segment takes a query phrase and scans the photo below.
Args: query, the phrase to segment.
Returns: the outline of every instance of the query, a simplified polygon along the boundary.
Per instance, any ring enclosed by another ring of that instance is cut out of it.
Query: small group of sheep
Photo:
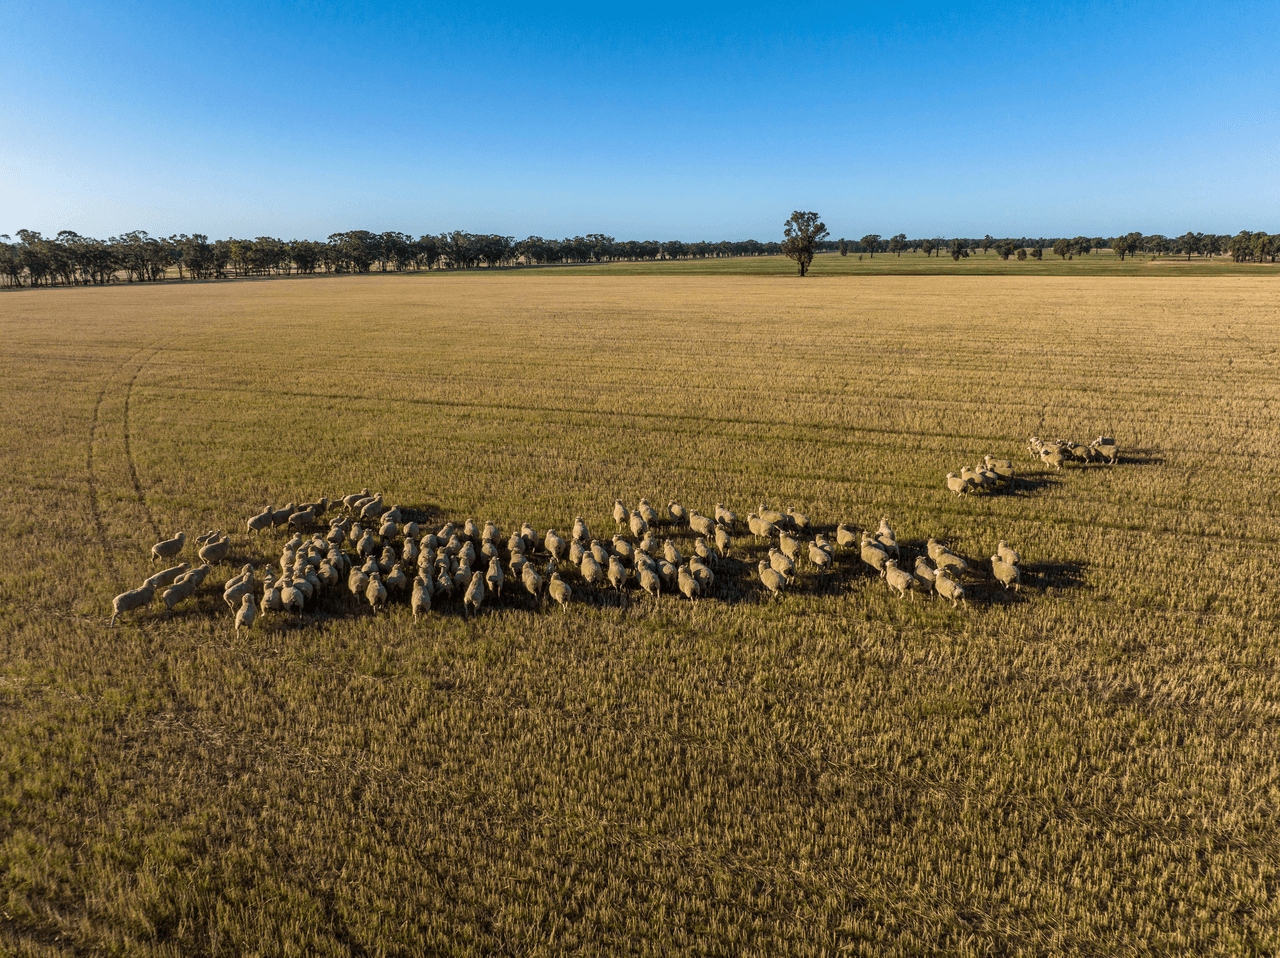
[[[959,474],[950,471],[945,478],[946,487],[958,497],[963,494],[979,491],[993,492],[1000,484],[1009,490],[1013,489],[1015,482],[1015,467],[1008,459],[998,459],[988,454],[980,465],[975,468],[963,466]]]
[[[863,533],[860,545],[862,561],[886,580],[888,586],[898,592],[900,598],[912,590],[936,594],[951,601],[953,606],[963,603],[968,604],[964,587],[961,582],[962,577],[971,571],[969,563],[935,538],[928,538],[924,554],[915,558],[912,572],[902,568],[900,550],[892,530],[883,518],[877,533]],[[1011,583],[1017,590],[1022,585],[1017,564],[1021,557],[1001,540],[992,561],[993,576],[1007,589]]]
[[[1046,464],[1061,470],[1064,464],[1071,462],[1083,463],[1103,462],[1113,466],[1118,460],[1118,447],[1113,437],[1101,436],[1086,446],[1071,440],[1056,439],[1051,441],[1043,440],[1033,435],[1028,441],[1028,447],[1033,457],[1037,457]]]
[[[203,561],[202,565],[193,569],[187,562],[165,569],[147,578],[140,587],[117,595],[113,600],[113,614],[109,625],[113,626],[122,612],[132,611],[149,606],[160,589],[161,600],[171,614],[179,603],[193,595],[210,571],[210,563],[220,561],[228,553],[230,538],[222,536],[220,531],[211,531],[195,539],[199,547],[198,554]],[[176,558],[185,547],[186,533],[180,532],[173,537],[157,543],[151,549],[152,561]]]

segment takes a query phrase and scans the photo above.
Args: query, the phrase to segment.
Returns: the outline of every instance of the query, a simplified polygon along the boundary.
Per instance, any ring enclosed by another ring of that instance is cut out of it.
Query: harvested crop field
[[[22,292],[0,295],[0,443],[9,478],[0,516],[0,950],[23,954],[1061,954],[1254,954],[1280,949],[1280,598],[1277,594],[1280,308],[1271,276],[606,276],[569,271],[368,276]],[[404,595],[376,613],[340,594],[237,632],[221,586],[245,563],[276,563],[289,532],[246,533],[245,520],[264,508],[367,489],[433,523],[493,520],[505,538],[523,522],[567,536],[577,515],[607,541],[615,498],[739,513],[793,506],[824,530],[892,523],[907,567],[934,536],[968,561],[967,605],[893,593],[852,547],[823,575],[801,561],[794,584],[771,598],[754,573],[766,544],[741,527],[708,595],[593,589],[567,564],[568,608],[512,589],[468,615],[455,596],[415,622]],[[171,617],[158,600],[108,628],[113,598],[153,574],[152,543],[221,527],[232,535],[231,554]],[[1049,466],[1028,453],[1027,437],[1090,439],[1115,436],[1120,462]],[[953,496],[943,479],[989,454],[1016,463],[1015,488]],[[1022,552],[1022,591],[1004,590],[989,573],[998,540]]]

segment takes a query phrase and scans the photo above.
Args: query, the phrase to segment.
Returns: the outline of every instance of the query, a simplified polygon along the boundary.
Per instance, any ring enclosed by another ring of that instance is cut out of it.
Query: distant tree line
[[[1243,231],[1233,236],[1190,232],[1172,238],[1158,234],[1146,235],[1134,232],[1115,237],[1025,237],[996,239],[988,234],[982,238],[925,238],[909,239],[904,233],[885,239],[876,234],[869,234],[858,240],[839,239],[834,246],[842,256],[853,252],[873,256],[877,253],[899,255],[905,252],[924,252],[927,256],[948,254],[958,260],[978,251],[984,254],[994,252],[1006,261],[1011,257],[1041,259],[1046,250],[1065,259],[1091,254],[1094,250],[1108,249],[1122,258],[1137,252],[1154,255],[1200,255],[1210,257],[1222,254],[1228,255],[1236,262],[1275,262],[1280,252],[1280,234]]]
[[[0,286],[100,285],[113,282],[152,282],[166,279],[199,280],[249,276],[418,270],[633,261],[777,255],[781,244],[751,240],[714,242],[650,241],[620,241],[600,233],[555,240],[532,236],[517,242],[514,237],[456,231],[416,237],[397,232],[376,233],[360,230],[331,234],[326,242],[271,238],[211,240],[202,234],[153,237],[141,230],[102,240],[63,230],[52,239],[24,228],[15,239],[0,234]]]
[[[783,244],[753,240],[705,242],[619,240],[599,233],[554,240],[531,236],[517,242],[514,237],[456,231],[414,237],[400,232],[376,233],[360,230],[332,234],[324,241],[267,238],[211,240],[202,234],[153,237],[140,230],[102,240],[63,230],[51,239],[24,228],[14,238],[0,233],[0,286],[13,287],[220,279],[247,276],[507,267],[778,255]],[[1107,248],[1122,259],[1132,254],[1206,256],[1228,255],[1236,262],[1275,262],[1280,250],[1280,234],[1242,231],[1233,236],[1189,232],[1175,238],[1131,232],[1118,237],[908,238],[903,232],[886,239],[877,234],[815,243],[815,251],[865,255],[900,255],[906,251],[963,259],[977,252],[994,252],[1003,259],[1039,259],[1048,252],[1067,260]]]

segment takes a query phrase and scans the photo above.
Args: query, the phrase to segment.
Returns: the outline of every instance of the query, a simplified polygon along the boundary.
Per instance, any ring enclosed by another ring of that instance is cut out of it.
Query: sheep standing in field
[[[226,558],[230,551],[231,540],[229,536],[223,536],[219,538],[215,538],[203,545],[198,551],[198,556],[204,563],[217,563]]]
[[[1002,559],[999,555],[991,556],[991,564],[994,577],[1003,585],[1006,590],[1013,584],[1016,593],[1020,591],[1021,584],[1020,577],[1020,571],[1017,566]]]
[[[714,535],[717,524],[711,519],[700,514],[696,510],[688,514],[687,520],[690,529],[699,535],[708,538]]]
[[[172,585],[182,575],[190,570],[189,564],[184,563],[171,567],[154,574],[147,579],[144,584],[150,586],[154,589],[161,589]]]
[[[831,554],[825,549],[815,542],[811,542],[808,547],[809,555],[809,561],[818,569],[820,574],[826,572],[831,569],[833,562]]]
[[[617,531],[620,533],[624,525],[630,523],[631,513],[620,499],[615,499],[613,511],[613,516],[617,525]]]
[[[572,594],[572,590],[569,585],[562,580],[558,573],[552,575],[548,585],[548,591],[552,598],[560,604],[563,610],[567,612],[567,606]]]
[[[794,562],[798,559],[801,544],[799,539],[784,531],[779,534],[779,548],[781,552]]]
[[[915,584],[916,580],[913,574],[899,568],[896,560],[891,558],[886,561],[885,576],[888,585],[899,592],[899,598],[903,597]]]
[[[1039,455],[1041,460],[1048,465],[1053,466],[1056,470],[1061,470],[1063,464],[1066,460],[1066,454],[1060,446],[1054,444],[1044,446]]]
[[[668,539],[663,541],[663,550],[666,561],[678,567],[683,563],[684,557],[672,540]]]
[[[1003,481],[1008,489],[1013,489],[1015,482],[1016,471],[1012,462],[1006,459],[997,459],[988,454],[984,458],[984,467],[997,476],[999,480]]]
[[[768,563],[771,568],[785,578],[788,583],[793,582],[795,577],[795,568],[793,560],[775,548],[770,548],[768,555]]]
[[[944,551],[935,559],[935,563],[939,571],[945,571],[949,574],[953,574],[959,576],[968,571],[968,565],[965,560],[948,551]]]
[[[229,607],[234,610],[240,602],[244,594],[255,591],[256,583],[254,576],[254,567],[250,564],[246,564],[241,572],[228,581],[224,588],[223,598]]]
[[[522,583],[527,592],[532,596],[536,602],[540,597],[543,580],[532,564],[525,564],[521,572]]]
[[[185,532],[179,532],[173,538],[161,541],[153,545],[151,549],[151,555],[152,561],[172,558],[181,553],[186,538]]]
[[[483,573],[477,572],[472,575],[471,580],[464,593],[464,613],[469,608],[477,614],[486,594]]]
[[[715,531],[715,539],[716,547],[722,558],[727,557],[732,543],[731,537],[725,527],[718,525]]]
[[[582,577],[587,584],[597,588],[601,587],[605,579],[605,574],[600,563],[594,555],[584,555],[580,567]]]
[[[837,526],[836,535],[837,543],[841,549],[848,549],[859,542],[857,535],[847,527],[846,523],[842,523]]]
[[[935,573],[925,557],[921,556],[916,558],[914,573],[918,589],[926,594],[934,592]]]
[[[154,598],[156,586],[145,584],[141,587],[118,595],[113,599],[113,614],[108,627],[113,627],[119,615],[123,612],[130,611],[147,606]]]
[[[630,527],[634,538],[641,539],[649,530],[649,526],[645,519],[637,512],[630,515]]]
[[[183,601],[193,595],[197,586],[199,579],[193,571],[182,575],[177,578],[172,586],[165,590],[161,597],[168,611],[172,613],[175,607]]]
[[[249,518],[246,523],[247,531],[256,535],[260,533],[271,526],[273,509],[269,504],[264,511]]]
[[[419,615],[430,611],[432,595],[431,581],[429,577],[420,572],[414,579],[411,601],[411,609],[415,620]]]
[[[781,595],[786,585],[785,578],[762,559],[758,565],[758,573],[762,584],[772,595]]]
[[[630,573],[617,556],[613,556],[609,559],[607,576],[609,581],[616,591],[621,592],[624,586],[630,577]]]
[[[1090,444],[1090,448],[1098,455],[1106,460],[1109,465],[1114,465],[1118,460],[1118,446],[1113,438],[1104,436],[1100,436]]]
[[[1005,540],[999,540],[997,548],[997,554],[1001,559],[1010,564],[1017,565],[1021,560],[1020,554],[1008,546]]]
[[[677,571],[678,589],[693,602],[701,590],[697,581],[686,566],[680,566]]]
[[[316,515],[311,509],[297,510],[288,517],[288,523],[290,527],[298,531],[302,531],[312,525],[316,519]]]
[[[547,551],[557,562],[562,561],[567,557],[567,543],[552,529],[547,532],[544,542],[545,547]]]
[[[256,602],[253,593],[247,593],[242,598],[242,604],[235,616],[235,629],[237,634],[242,624],[247,630],[251,630],[257,614]]]
[[[936,590],[939,595],[950,600],[955,608],[959,602],[967,603],[963,586],[949,575],[947,569],[939,568],[935,574],[934,585]]]
[[[737,517],[735,513],[728,509],[721,503],[716,503],[714,511],[715,518],[715,522],[726,527],[732,531],[737,521]]]
[[[660,524],[660,517],[647,500],[642,498],[637,507],[637,512],[645,522],[647,526],[652,527]]]
[[[667,507],[670,518],[672,524],[678,526],[686,523],[689,518],[689,513],[683,505],[674,500],[670,500]]]
[[[810,518],[806,515],[798,512],[792,507],[787,507],[786,513],[790,520],[792,526],[797,532],[804,533],[809,531],[811,527]]]
[[[779,527],[789,524],[790,520],[788,516],[783,512],[769,508],[762,502],[758,508],[757,516],[763,521]]]
[[[656,600],[660,594],[661,586],[661,581],[655,570],[647,565],[642,565],[638,572],[640,585],[641,589],[647,593],[652,595]]]
[[[574,521],[572,533],[572,540],[576,542],[588,542],[591,538],[589,529],[582,516],[577,516]]]
[[[887,553],[877,540],[872,537],[868,533],[864,533],[861,541],[860,552],[862,561],[873,568],[882,578],[885,574],[885,567],[889,557]]]
[[[778,535],[779,530],[773,522],[764,519],[760,516],[754,513],[749,513],[747,517],[748,527],[752,534],[760,538],[768,540]]]
[[[496,596],[500,595],[505,579],[501,564],[499,557],[495,556],[490,559],[488,569],[485,576],[487,588]]]
[[[957,476],[954,472],[949,472],[946,477],[946,484],[948,489],[956,494],[957,498],[972,489],[972,483],[965,479]]]
[[[296,504],[292,502],[288,502],[282,509],[273,511],[271,521],[271,527],[276,527],[286,525],[290,516],[296,511]]]
[[[385,607],[388,600],[388,592],[377,572],[370,575],[368,584],[365,590],[365,596],[372,610],[376,612],[380,608]]]
[[[688,563],[689,571],[697,583],[701,592],[705,594],[713,587],[715,579],[714,574],[709,567],[698,558],[693,556]]]

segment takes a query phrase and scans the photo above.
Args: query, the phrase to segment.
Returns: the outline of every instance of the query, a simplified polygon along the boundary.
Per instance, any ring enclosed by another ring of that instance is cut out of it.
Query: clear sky
[[[777,239],[792,209],[816,210],[834,235],[955,236],[1280,231],[1280,4],[1247,2],[981,2],[701,4],[377,4],[266,0],[211,2],[13,0],[0,6],[6,39],[0,65],[9,104],[0,127],[0,233],[70,229],[99,238],[133,230],[320,239],[337,230],[467,231],[557,237],[598,231],[623,239]]]

